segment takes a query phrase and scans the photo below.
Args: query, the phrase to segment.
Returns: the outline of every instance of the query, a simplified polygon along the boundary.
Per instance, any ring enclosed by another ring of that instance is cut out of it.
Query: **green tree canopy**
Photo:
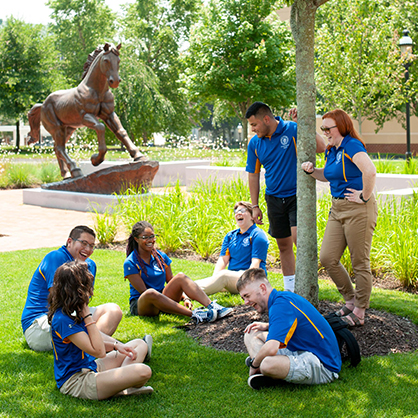
[[[186,74],[187,88],[192,102],[203,105],[207,102],[221,101],[232,109],[242,122],[245,138],[247,133],[247,125],[245,117],[246,110],[252,102],[259,100],[264,101],[277,110],[288,106],[295,101],[295,82],[292,38],[286,24],[280,21],[273,9],[274,1],[270,0],[211,0],[207,7],[203,8],[201,19],[192,29],[189,48],[186,59],[187,67]]]
[[[51,27],[57,38],[57,47],[61,55],[60,67],[70,86],[77,86],[80,82],[84,64],[87,60],[88,54],[95,50],[97,46],[108,42],[112,42],[115,35],[115,20],[116,16],[106,4],[104,0],[50,0],[46,3],[52,10],[51,16],[54,21]]]
[[[26,118],[26,114],[35,103],[44,100],[46,96],[50,94],[54,86],[60,86],[60,77],[56,67],[58,55],[54,48],[54,42],[53,37],[48,35],[46,28],[42,25],[33,25],[10,17],[1,28],[0,35],[0,97],[1,113],[6,117],[16,121],[17,127],[20,119]]]
[[[179,79],[183,69],[180,58],[181,48],[187,38],[190,26],[196,15],[196,0],[181,1],[177,0],[164,1],[160,0],[139,0],[127,6],[127,13],[122,20],[121,34],[124,40],[124,50],[121,64],[122,86],[115,92],[116,100],[116,110],[122,120],[127,122],[127,128],[135,136],[141,136],[145,142],[152,133],[164,131],[168,134],[186,135],[190,132],[192,125],[187,99]]]
[[[357,119],[361,130],[361,124],[366,118],[372,120],[381,127],[385,121],[393,117],[404,101],[404,68],[401,63],[398,44],[401,33],[396,23],[399,19],[399,5],[397,1],[377,0],[332,0],[318,10],[316,42],[316,79],[318,91],[322,100],[321,110],[326,111],[340,107]]]

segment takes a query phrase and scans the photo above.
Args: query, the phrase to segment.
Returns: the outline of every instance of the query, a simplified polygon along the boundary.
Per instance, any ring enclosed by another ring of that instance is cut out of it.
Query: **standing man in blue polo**
[[[284,279],[284,289],[288,291],[294,291],[295,272],[295,259],[292,246],[297,242],[296,186],[297,176],[296,172],[297,166],[297,112],[294,108],[290,112],[293,121],[285,121],[279,117],[275,118],[269,106],[262,102],[254,102],[247,110],[246,117],[255,135],[249,142],[248,149],[246,170],[248,174],[250,194],[253,207],[253,219],[258,224],[263,224],[263,214],[259,207],[260,179],[261,165],[265,168],[266,191],[265,196],[269,222],[269,234],[276,239],[279,248],[282,271]],[[316,153],[325,152],[325,143],[322,137],[317,133],[316,138]]]

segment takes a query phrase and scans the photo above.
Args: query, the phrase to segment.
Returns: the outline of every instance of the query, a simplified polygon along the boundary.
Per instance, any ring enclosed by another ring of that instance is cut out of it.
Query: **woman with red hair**
[[[328,140],[328,145],[325,154],[325,168],[315,168],[313,162],[304,162],[301,167],[305,172],[320,181],[329,182],[332,196],[332,203],[320,253],[320,260],[345,300],[345,304],[342,309],[336,312],[350,327],[363,326],[364,322],[365,311],[369,304],[372,286],[372,276],[370,266],[370,256],[371,244],[377,217],[377,206],[373,191],[375,185],[376,169],[368,155],[364,143],[354,128],[352,121],[348,114],[339,108],[324,114],[321,129]],[[355,290],[348,273],[340,260],[347,245],[349,249],[355,278]]]

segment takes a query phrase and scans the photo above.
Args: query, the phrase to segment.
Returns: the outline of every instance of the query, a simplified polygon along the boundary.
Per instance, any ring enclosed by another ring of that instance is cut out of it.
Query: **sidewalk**
[[[33,249],[45,247],[59,247],[65,243],[72,228],[78,225],[85,225],[94,228],[94,219],[93,214],[76,211],[46,208],[29,205],[23,205],[22,189],[17,190],[0,190],[0,252],[12,251],[28,249]]]

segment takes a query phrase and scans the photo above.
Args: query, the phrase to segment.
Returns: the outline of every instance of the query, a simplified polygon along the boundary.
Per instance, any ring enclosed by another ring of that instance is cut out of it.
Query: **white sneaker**
[[[153,339],[152,336],[147,334],[147,335],[144,336],[143,339],[147,345],[148,348],[147,353],[145,357],[144,362],[148,362],[151,358],[152,350]]]
[[[233,311],[233,308],[227,307],[223,307],[222,305],[218,304],[216,300],[214,300],[208,305],[208,309],[213,309],[217,311],[217,319],[223,318],[224,317],[229,314]]]
[[[196,324],[202,323],[205,322],[214,322],[217,318],[217,310],[211,309],[205,309],[197,308],[199,309],[195,309],[192,313],[192,319],[195,320]]]

